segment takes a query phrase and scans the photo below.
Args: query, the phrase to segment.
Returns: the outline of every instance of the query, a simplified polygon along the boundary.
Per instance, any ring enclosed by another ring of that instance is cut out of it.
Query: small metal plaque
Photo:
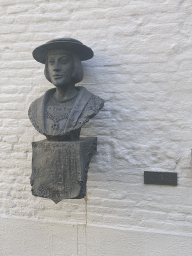
[[[144,184],[148,184],[163,185],[177,186],[177,173],[173,172],[156,172],[144,171]]]

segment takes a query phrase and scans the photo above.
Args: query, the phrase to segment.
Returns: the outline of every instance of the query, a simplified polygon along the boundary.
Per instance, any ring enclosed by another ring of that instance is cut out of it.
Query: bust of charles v
[[[41,63],[45,64],[45,68],[44,72],[47,80],[52,83],[55,87],[45,92],[45,94],[33,102],[29,108],[28,114],[31,122],[35,129],[46,136],[48,140],[62,141],[75,140],[79,139],[81,128],[91,118],[95,116],[104,105],[104,101],[99,97],[91,93],[85,88],[81,86],[74,86],[77,83],[83,80],[83,70],[81,62],[89,59],[93,57],[93,51],[79,41],[71,38],[62,38],[50,41],[36,48],[33,52],[34,59]]]

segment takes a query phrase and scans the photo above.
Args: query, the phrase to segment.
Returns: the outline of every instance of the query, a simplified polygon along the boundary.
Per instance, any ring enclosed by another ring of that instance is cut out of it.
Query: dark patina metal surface
[[[96,150],[97,144],[97,138],[82,138],[78,141],[60,142],[52,142],[45,140],[37,142],[32,143],[33,154],[32,163],[32,173],[31,177],[32,195],[52,199],[56,204],[63,199],[74,198],[82,198],[86,195],[86,190],[87,172],[89,167],[89,163],[92,157]]]
[[[29,108],[28,114],[31,122],[36,130],[46,136],[47,140],[32,143],[33,154],[32,157],[32,173],[31,177],[32,195],[52,199],[56,204],[63,199],[72,198],[83,198],[86,193],[87,172],[91,158],[96,150],[97,142],[97,138],[80,138],[81,127],[95,116],[104,105],[104,101],[99,97],[90,92],[84,87],[74,85],[83,79],[83,70],[81,61],[89,59],[93,57],[93,51],[78,40],[67,38],[63,38],[50,41],[36,48],[33,52],[33,57],[39,62],[45,64],[45,69],[44,71],[46,79],[56,87],[47,91],[44,95],[34,101]]]

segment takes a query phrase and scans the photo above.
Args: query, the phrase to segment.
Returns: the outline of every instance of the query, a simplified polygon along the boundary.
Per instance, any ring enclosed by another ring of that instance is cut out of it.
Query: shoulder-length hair
[[[71,53],[71,56],[73,60],[73,67],[72,78],[71,76],[72,81],[74,84],[78,83],[83,80],[83,69],[81,61],[78,55],[77,55],[73,53],[72,55]],[[46,60],[44,72],[45,76],[48,81],[52,83],[49,75],[48,66],[48,58],[46,58]]]

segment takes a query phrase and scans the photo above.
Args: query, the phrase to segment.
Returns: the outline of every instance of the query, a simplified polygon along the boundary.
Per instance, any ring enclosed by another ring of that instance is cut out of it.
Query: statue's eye
[[[48,60],[49,64],[53,65],[54,64],[54,60],[52,59],[50,59]]]
[[[62,57],[60,60],[61,64],[66,64],[69,60],[69,58],[67,57]]]

